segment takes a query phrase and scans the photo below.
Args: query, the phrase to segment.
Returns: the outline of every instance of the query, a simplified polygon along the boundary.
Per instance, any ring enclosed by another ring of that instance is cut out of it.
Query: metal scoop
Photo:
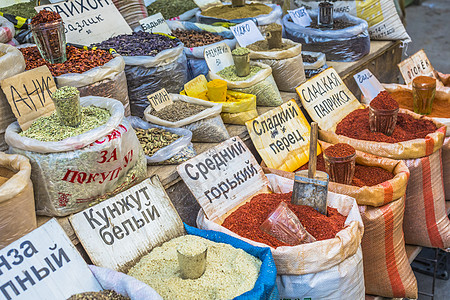
[[[309,161],[309,165],[308,170],[302,170],[295,173],[293,192],[291,202],[296,205],[304,205],[311,206],[322,214],[327,215],[327,197],[329,177],[327,173],[320,171],[316,171],[317,157],[317,147],[318,125],[316,122],[312,122],[311,127],[310,138]]]

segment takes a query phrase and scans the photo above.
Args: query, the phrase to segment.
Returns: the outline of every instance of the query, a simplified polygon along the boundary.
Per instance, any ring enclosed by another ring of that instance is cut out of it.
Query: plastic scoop
[[[316,122],[312,122],[311,127],[310,138],[309,161],[309,165],[308,170],[302,170],[295,173],[293,192],[291,202],[296,205],[306,205],[312,207],[322,214],[327,215],[327,197],[329,177],[327,173],[320,171],[316,171],[317,155],[317,145],[318,125]]]
[[[197,250],[193,252],[189,252],[185,251],[182,247],[177,248],[177,253],[181,276],[182,279],[196,279],[202,276],[205,271],[206,267],[207,255],[207,246],[202,244],[197,246]]]

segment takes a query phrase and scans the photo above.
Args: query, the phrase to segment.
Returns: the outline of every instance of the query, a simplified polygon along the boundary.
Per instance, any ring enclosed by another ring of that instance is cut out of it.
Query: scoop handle
[[[317,149],[318,129],[318,123],[316,122],[312,122],[311,124],[310,137],[309,158],[308,174],[308,178],[315,178],[316,171],[317,157]]]

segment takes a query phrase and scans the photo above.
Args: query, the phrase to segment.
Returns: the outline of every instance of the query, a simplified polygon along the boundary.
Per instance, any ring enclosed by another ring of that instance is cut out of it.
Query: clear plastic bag
[[[0,43],[8,43],[14,37],[15,33],[15,31],[14,24],[5,18],[1,16],[0,17]]]
[[[175,48],[169,49],[162,51],[155,56],[124,56],[126,77],[128,86],[128,91],[130,102],[131,114],[135,116],[142,117],[147,106],[150,105],[147,96],[159,90],[164,87],[170,93],[178,93],[182,90],[187,79],[187,66],[186,57],[183,44],[181,44]]]
[[[327,60],[334,61],[354,61],[358,60],[370,52],[370,39],[368,31],[368,25],[366,21],[345,13],[334,13],[334,18],[345,22],[349,22],[355,25],[343,29],[333,30],[324,30],[305,27],[299,25],[292,22],[290,15],[288,14],[283,17],[283,25],[286,37],[294,41],[302,44],[304,50],[325,53]],[[312,19],[317,19],[317,12],[312,11],[308,11]]]
[[[153,155],[151,157],[146,155],[147,164],[151,165],[166,164],[178,164],[188,160],[196,155],[191,142],[192,136],[192,132],[188,130],[181,128],[169,128],[148,123],[137,117],[131,117],[126,118],[131,124],[133,128],[147,129],[154,128],[159,128],[181,136],[180,138],[173,142],[169,145],[159,150]]]
[[[311,63],[303,61],[304,69],[306,78],[310,78],[320,73],[329,67],[327,66],[326,62],[326,58],[325,54],[320,52],[316,52],[302,51],[302,55],[308,55],[313,57],[316,58],[316,61]]]

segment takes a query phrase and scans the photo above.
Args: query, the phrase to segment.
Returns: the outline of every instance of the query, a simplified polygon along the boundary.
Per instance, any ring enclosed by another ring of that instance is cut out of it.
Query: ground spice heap
[[[169,145],[173,142],[182,136],[172,133],[163,129],[157,128],[144,129],[136,128],[135,131],[140,143],[143,148],[145,154],[151,157],[159,150]]]
[[[155,14],[161,12],[163,16],[166,20],[176,17],[184,13],[198,7],[193,0],[173,0],[169,1],[165,0],[156,0],[150,4],[147,8],[148,14],[150,16]]]
[[[356,164],[355,167],[355,171],[352,182],[352,186],[362,187],[365,186],[373,186],[384,182],[390,180],[394,178],[394,174],[380,167],[371,166],[367,166]],[[325,164],[323,154],[317,155],[317,170],[321,171],[326,172],[325,168]],[[308,163],[307,163],[297,170],[308,170]]]
[[[386,91],[382,91],[370,102],[370,106],[378,110],[394,110],[399,108],[399,105],[390,94]]]
[[[172,32],[172,35],[178,38],[184,45],[186,47],[190,48],[203,46],[215,43],[225,39],[220,35],[206,31],[184,30],[180,29],[176,29],[176,30]]]
[[[34,1],[30,2],[19,3],[5,7],[0,8],[0,12],[24,18],[29,19],[33,18],[37,13],[35,9],[34,9],[36,2]]]
[[[322,215],[313,208],[308,206],[300,205],[294,205],[290,203],[292,192],[284,194],[260,194],[255,196],[248,202],[239,208],[224,220],[222,226],[238,234],[243,237],[266,244],[272,247],[286,246],[287,245],[259,229],[260,226],[274,209],[275,210],[281,201],[284,201],[299,219],[306,231],[307,231],[318,240],[322,240],[334,238],[338,232],[344,228],[344,224],[346,217],[342,215],[334,208],[328,207],[328,216]]]
[[[41,10],[39,13],[32,18],[31,23],[33,25],[48,23],[61,19],[61,17],[58,13],[51,11],[45,10]]]
[[[266,5],[257,3],[250,3],[240,7],[232,7],[232,5],[219,5],[209,8],[202,12],[202,16],[214,17],[228,20],[246,18],[251,18],[256,17],[260,15],[265,15],[269,14],[272,10],[272,8]]]
[[[130,298],[121,295],[114,291],[110,290],[102,290],[104,291],[96,292],[87,292],[73,295],[66,300],[129,300]]]
[[[303,62],[310,63],[315,63],[317,60],[317,58],[310,55],[308,55],[302,54],[302,58]]]
[[[232,299],[252,289],[258,277],[261,265],[261,261],[257,258],[252,256],[241,249],[237,249],[228,244],[214,242],[197,236],[190,235],[186,235],[171,240],[158,247],[154,248],[150,253],[142,258],[137,265],[130,269],[129,275],[149,285],[153,288],[165,299],[169,299],[173,300],[184,299],[188,300],[195,299]],[[207,256],[206,269],[203,275],[197,279],[191,280],[190,279],[184,280],[180,278],[180,271],[178,263],[177,250],[182,244],[191,242],[204,243],[207,247]]]
[[[328,28],[325,30],[335,30],[344,29],[355,25],[356,24],[352,23],[338,19],[335,18],[333,21],[333,28]],[[312,18],[312,21],[310,25],[308,26],[307,27],[315,29],[320,29],[319,25],[317,23],[317,18]]]
[[[326,156],[331,157],[338,158],[342,158],[350,156],[356,153],[356,150],[351,146],[345,143],[339,143],[329,147],[324,150]]]
[[[249,49],[253,51],[280,51],[289,49],[293,47],[294,47],[294,45],[283,42],[280,48],[275,48],[271,49],[270,50],[269,45],[267,40],[262,40],[246,46]]]
[[[98,127],[106,123],[111,116],[110,112],[106,109],[100,108],[92,105],[87,107],[82,107],[81,111],[82,115],[81,123],[78,127],[74,127],[62,125],[56,112],[53,112],[50,116],[37,118],[28,129],[20,133],[19,135],[45,142],[58,141],[71,137],[76,136]]]
[[[108,51],[100,50],[86,50],[77,48],[69,45],[66,49],[67,55],[67,59],[64,63],[50,64],[42,58],[37,47],[19,48],[24,57],[26,65],[26,70],[30,70],[44,65],[48,66],[53,76],[59,76],[68,73],[83,73],[95,67],[101,66],[108,62],[114,58]]]
[[[450,115],[450,109],[449,102],[445,99],[441,99],[435,96],[432,106],[432,112],[428,117],[444,118],[448,118]],[[390,94],[398,103],[401,108],[408,109],[413,111],[413,95],[411,91],[407,90],[402,90],[394,92]]]
[[[186,102],[182,101],[174,101],[172,104],[163,108],[159,111],[154,111],[156,110],[151,111],[151,115],[170,122],[175,122],[189,117],[197,114],[206,109],[207,107],[200,105]]]
[[[421,138],[425,138],[427,134],[434,133],[437,129],[436,125],[431,120],[419,119],[415,119],[410,115],[403,113],[398,113],[396,126],[391,136],[387,136],[379,132],[371,132],[369,124],[369,108],[364,109],[358,109],[353,111],[337,124],[336,133],[342,135],[355,139],[379,142],[394,143],[406,141]]]
[[[248,79],[254,76],[259,72],[263,69],[262,68],[258,66],[252,65],[254,66],[250,66],[250,72],[248,76],[242,77],[238,76],[236,72],[236,68],[234,64],[225,68],[216,74],[227,80],[234,81],[243,81]]]

